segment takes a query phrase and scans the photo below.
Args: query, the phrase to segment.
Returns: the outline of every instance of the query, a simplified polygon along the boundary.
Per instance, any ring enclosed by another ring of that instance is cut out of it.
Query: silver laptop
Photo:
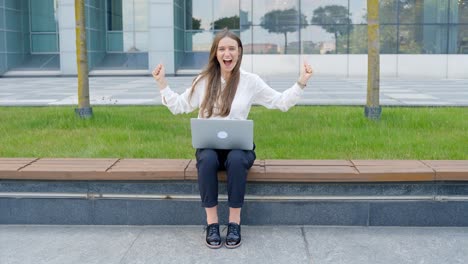
[[[247,120],[203,119],[192,118],[191,122],[192,144],[194,148],[230,149],[253,150],[253,120]]]

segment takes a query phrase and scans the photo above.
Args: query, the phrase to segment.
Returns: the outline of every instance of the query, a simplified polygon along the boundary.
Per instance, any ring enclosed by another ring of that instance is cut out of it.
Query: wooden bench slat
[[[150,171],[155,170],[153,171],[164,170],[181,170],[183,174],[185,169],[188,165],[191,159],[177,160],[170,160],[146,159],[142,160],[132,159],[123,159],[113,165],[109,172],[124,171]]]
[[[399,166],[408,167],[422,167],[426,168],[428,166],[422,162],[418,160],[351,160],[352,163],[356,166],[390,166],[401,167]]]
[[[353,165],[350,161],[346,160],[265,160],[265,166],[353,166]]]
[[[468,160],[421,160],[426,164],[432,168],[435,172],[436,176],[435,175],[435,180],[440,181],[468,181]]]
[[[468,168],[468,160],[423,160],[421,161],[433,168],[440,168],[453,167],[457,167]]]
[[[248,175],[248,181],[299,182],[344,182],[401,181],[468,181],[468,160],[332,160],[256,160]],[[131,159],[103,158],[99,159],[87,158],[0,158],[0,179],[28,179],[61,180],[191,180],[197,180],[196,159]],[[218,175],[221,181],[226,181],[226,174],[223,170]]]
[[[259,165],[263,163],[260,162],[256,163],[254,161],[254,164],[249,171],[249,173],[247,177],[248,180],[257,178],[260,175],[265,173],[265,168],[266,167]],[[196,160],[191,160],[191,161],[186,170],[185,171],[185,179],[188,180],[196,180],[198,179],[198,175],[196,167]],[[219,172],[218,173],[218,179],[221,181],[226,181],[226,175],[225,171],[221,171]]]
[[[410,165],[411,166],[355,166],[361,176],[369,178],[370,180],[381,181],[431,181],[435,180],[435,172],[430,168],[426,166],[422,167]]]
[[[267,181],[286,181],[284,182],[293,181],[313,182],[322,181],[348,181],[353,178],[357,177],[357,173],[353,167],[345,166],[266,166],[265,169],[266,172],[264,177],[260,180]]]
[[[15,176],[18,171],[35,160],[37,159],[33,158],[0,158],[0,179],[7,179]]]

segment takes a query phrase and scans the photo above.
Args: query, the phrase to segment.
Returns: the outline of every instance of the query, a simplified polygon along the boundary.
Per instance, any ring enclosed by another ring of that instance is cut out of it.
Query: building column
[[[165,65],[166,70],[166,74],[175,74],[175,66],[174,59],[175,55],[174,40],[174,0],[148,0],[150,5],[149,8],[149,16],[150,20],[149,27],[149,43],[148,54],[149,60],[148,65],[150,73],[157,64],[162,63]]]
[[[58,0],[58,25],[59,29],[60,49],[60,68],[62,75],[77,75],[76,48],[75,15],[74,4],[74,0]]]

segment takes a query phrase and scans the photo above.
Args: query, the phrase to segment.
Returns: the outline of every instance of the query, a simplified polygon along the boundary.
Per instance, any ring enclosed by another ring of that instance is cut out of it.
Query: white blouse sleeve
[[[296,82],[293,86],[281,93],[275,90],[266,84],[260,77],[256,76],[255,83],[255,94],[253,102],[254,103],[262,105],[270,109],[278,109],[282,111],[287,111],[298,102],[301,97],[303,93],[303,89],[300,88]]]
[[[200,89],[195,89],[195,91],[190,99],[189,98],[190,92],[191,94],[192,87],[188,88],[186,91],[181,94],[175,92],[168,86],[160,91],[162,104],[166,106],[174,114],[189,113],[193,111],[198,108],[199,104],[199,95]],[[200,88],[200,82],[196,88]]]

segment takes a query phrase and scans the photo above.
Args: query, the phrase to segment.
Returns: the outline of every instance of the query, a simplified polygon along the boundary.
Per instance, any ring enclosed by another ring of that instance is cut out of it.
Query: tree
[[[267,13],[261,18],[260,26],[267,30],[270,33],[280,33],[284,34],[285,40],[285,54],[287,54],[287,32],[295,32],[302,28],[306,28],[307,24],[306,16],[295,9],[291,8],[292,9],[280,10],[274,10]]]
[[[368,61],[367,96],[365,111],[365,116],[370,119],[375,120],[380,119],[382,109],[380,105],[380,61],[379,28],[379,8],[378,1],[367,1],[368,18],[367,22],[368,34]]]
[[[78,108],[75,109],[75,113],[81,118],[90,118],[93,116],[92,107],[90,106],[89,85],[88,70],[88,66],[87,45],[86,47],[87,40],[85,22],[85,0],[75,0],[75,12],[77,48],[76,49],[77,61],[78,83]]]
[[[311,21],[312,24],[318,24],[326,31],[330,33],[334,34],[335,40],[335,52],[338,53],[338,38],[348,34],[348,30],[347,26],[352,27],[348,9],[347,7],[336,5],[331,5],[322,7],[315,9]]]
[[[211,23],[211,29],[217,30],[221,30],[222,29],[227,28],[231,30],[238,30],[239,28],[240,21],[239,16],[235,15],[235,16],[228,17],[224,17],[217,20]]]
[[[199,30],[201,26],[201,19],[197,19],[193,17],[192,18],[192,23],[190,27],[187,27],[193,30]]]

